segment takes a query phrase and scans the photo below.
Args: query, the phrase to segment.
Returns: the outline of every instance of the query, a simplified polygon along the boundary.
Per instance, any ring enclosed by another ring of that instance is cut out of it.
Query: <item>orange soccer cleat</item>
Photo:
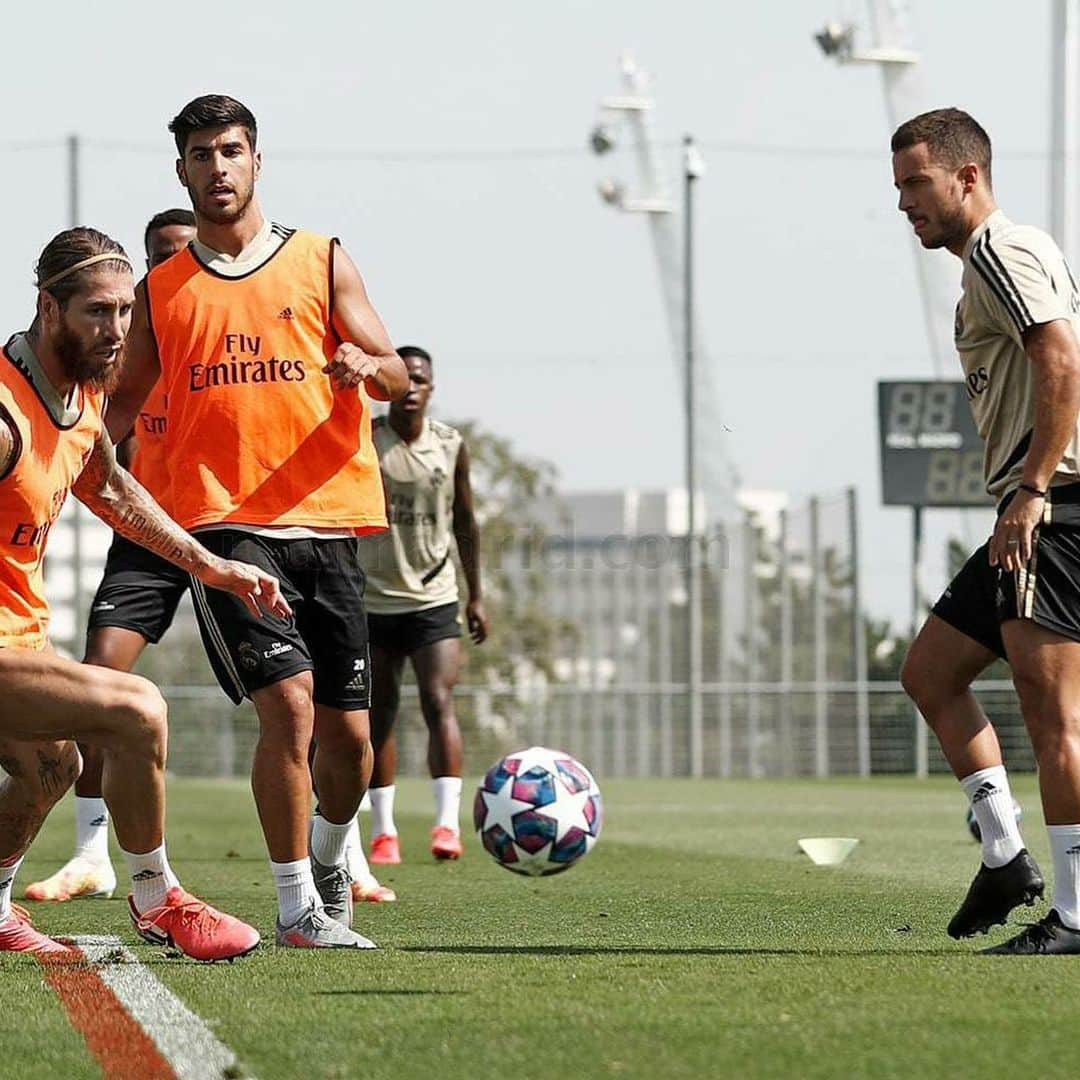
[[[30,952],[40,955],[58,955],[72,952],[65,945],[37,931],[33,926],[28,911],[16,904],[12,904],[10,914],[0,922],[0,951]]]
[[[363,882],[354,880],[351,886],[353,902],[397,902],[396,892],[392,888],[383,885],[373,878],[369,881]]]
[[[383,833],[373,837],[368,861],[373,864],[392,865],[400,864],[402,860],[400,850],[399,839],[396,834],[387,834]]]
[[[234,959],[252,952],[260,942],[259,932],[240,920],[215,909],[178,886],[173,886],[163,902],[141,914],[136,910],[132,896],[128,897],[129,912],[137,933],[148,943],[161,946],[170,945],[193,959],[209,962]]]
[[[23,895],[29,900],[63,902],[80,898],[111,897],[116,886],[116,875],[109,860],[99,860],[76,856],[48,878],[28,885]]]
[[[463,852],[463,848],[459,831],[446,826],[435,826],[431,831],[431,853],[436,859],[445,860],[455,860],[460,858]]]

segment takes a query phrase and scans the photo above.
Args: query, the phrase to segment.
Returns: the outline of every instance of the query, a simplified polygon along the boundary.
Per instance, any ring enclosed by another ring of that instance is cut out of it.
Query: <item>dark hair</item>
[[[149,256],[149,242],[151,233],[159,229],[171,226],[196,227],[196,220],[193,212],[186,209],[175,208],[159,212],[153,216],[147,224],[144,231],[144,249]]]
[[[991,186],[991,159],[992,155],[990,138],[980,124],[967,113],[957,108],[944,108],[920,114],[902,124],[891,137],[891,149],[893,153],[925,142],[934,162],[955,170],[970,162],[977,164],[984,174],[988,186]]]
[[[179,156],[183,158],[189,137],[197,131],[224,126],[240,125],[246,130],[251,150],[255,152],[257,140],[257,124],[254,116],[248,108],[235,99],[225,95],[209,94],[198,97],[187,104],[168,125],[168,129],[174,136]]]
[[[431,356],[426,350],[418,346],[410,345],[400,346],[396,351],[402,359],[407,359],[411,357],[419,358],[428,364],[429,370],[433,372],[433,364]]]
[[[103,233],[90,227],[81,226],[58,233],[46,246],[41,253],[35,267],[35,282],[38,288],[83,260],[100,255],[116,255],[114,260],[106,259],[63,277],[53,284],[45,285],[46,290],[64,306],[79,290],[85,275],[105,265],[132,270],[131,263],[121,245]]]

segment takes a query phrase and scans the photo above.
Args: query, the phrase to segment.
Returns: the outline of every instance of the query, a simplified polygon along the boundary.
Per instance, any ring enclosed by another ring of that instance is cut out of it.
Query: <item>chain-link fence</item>
[[[865,626],[859,595],[856,498],[850,490],[787,509],[754,501],[733,525],[702,535],[703,734],[700,763],[692,761],[688,705],[686,536],[668,511],[654,513],[638,498],[630,515],[616,496],[591,506],[593,524],[572,498],[561,528],[495,554],[503,596],[491,595],[493,605],[537,587],[543,613],[555,629],[547,659],[522,656],[509,675],[458,686],[455,705],[465,736],[468,768],[478,772],[505,751],[532,743],[556,745],[578,756],[600,774],[618,776],[826,776],[916,772],[921,722],[897,683],[867,680]],[[184,775],[243,775],[249,767],[258,725],[250,704],[235,710],[212,682],[189,604],[185,601],[163,645],[147,650],[139,669],[162,686],[171,707],[170,768]],[[82,612],[100,575],[107,534],[93,526],[76,547],[62,521],[50,549],[49,582],[59,616],[53,630],[74,629],[74,580],[83,581]],[[1032,768],[1031,754],[1010,683],[984,682],[976,687],[1014,768]],[[403,772],[423,773],[427,743],[413,685],[406,683],[399,729],[399,758]],[[935,747],[928,758],[931,771],[945,767]],[[77,655],[82,645],[55,633]],[[73,572],[75,552],[83,561],[81,573]]]

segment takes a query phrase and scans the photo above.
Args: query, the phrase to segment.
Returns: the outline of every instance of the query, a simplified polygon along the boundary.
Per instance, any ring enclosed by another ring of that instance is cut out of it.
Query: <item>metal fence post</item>
[[[717,665],[720,688],[720,699],[718,704],[720,756],[720,776],[726,779],[732,777],[732,707],[730,685],[730,646],[732,629],[730,607],[728,603],[728,580],[731,576],[733,548],[727,524],[721,526],[724,537],[724,549],[728,556],[717,577]]]
[[[788,510],[784,508],[780,512],[780,528],[778,558],[778,567],[780,598],[780,678],[782,686],[780,709],[781,758],[784,774],[790,775],[795,773],[795,762],[793,720],[793,700],[792,687],[794,671],[792,585],[789,554],[790,522]]]
[[[755,571],[756,558],[755,529],[752,516],[748,513],[743,524],[744,571],[743,576],[746,629],[746,677],[748,684],[754,684],[758,681],[758,624],[757,581]],[[752,779],[760,776],[760,768],[758,759],[760,708],[761,694],[752,685],[747,689],[746,708],[747,773]]]
[[[858,516],[857,491],[853,485],[847,489],[847,503],[851,575],[852,643],[854,658],[855,704],[858,774],[862,777],[869,777],[871,769],[870,748],[869,701],[865,622],[861,606]]]
[[[674,556],[669,539],[660,568],[660,572],[656,577],[660,594],[657,606],[659,617],[658,647],[659,651],[659,678],[663,686],[659,700],[660,738],[660,775],[667,777],[673,776],[673,705],[671,687],[673,676],[673,665],[671,627],[671,563]]]
[[[815,724],[815,776],[826,777],[829,773],[828,719],[827,714],[828,701],[825,683],[827,674],[826,631],[822,556],[820,538],[820,501],[815,495],[809,500],[810,520],[810,549],[813,620]]]

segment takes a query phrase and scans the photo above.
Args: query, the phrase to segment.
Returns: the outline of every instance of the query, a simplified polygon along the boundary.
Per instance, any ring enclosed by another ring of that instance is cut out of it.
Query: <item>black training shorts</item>
[[[437,641],[461,636],[458,603],[454,601],[447,604],[411,612],[393,614],[381,614],[369,613],[367,617],[369,638],[372,646],[398,655],[409,656],[421,648]]]
[[[313,671],[315,703],[333,708],[364,711],[369,707],[370,685],[367,628],[363,604],[365,577],[359,560],[357,539],[281,539],[223,527],[198,532],[198,540],[221,557],[252,563],[277,577],[294,614],[287,622],[266,614],[257,619],[237,597],[192,581],[192,595],[204,645],[220,685],[236,704],[255,691],[305,671]]]
[[[932,609],[935,615],[1001,657],[1006,657],[1000,629],[1002,622],[1023,617],[1067,638],[1080,641],[1080,483],[1055,487],[1049,493],[1043,520],[1034,533],[1032,558],[1025,569],[1009,573],[990,565],[987,542],[971,556]],[[999,516],[1010,500],[1007,496],[999,508]]]
[[[189,575],[183,570],[143,547],[117,534],[109,549],[102,579],[91,605],[88,621],[88,634],[101,628],[116,627],[135,631],[150,643],[157,643],[172,623],[179,603],[189,585]]]

